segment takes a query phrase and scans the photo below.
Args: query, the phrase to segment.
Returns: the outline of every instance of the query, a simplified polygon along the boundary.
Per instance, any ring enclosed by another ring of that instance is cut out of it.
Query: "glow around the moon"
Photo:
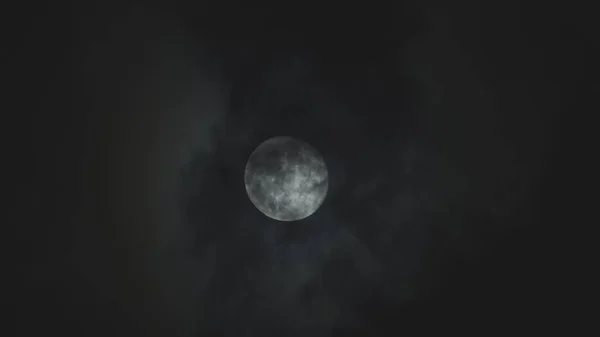
[[[326,196],[328,188],[328,172],[322,156],[314,149],[306,143],[290,137],[276,137],[268,140],[259,145],[249,158],[245,171],[245,184],[248,195],[253,204],[263,213],[271,218],[282,221],[291,221],[304,219],[314,213],[322,204]]]

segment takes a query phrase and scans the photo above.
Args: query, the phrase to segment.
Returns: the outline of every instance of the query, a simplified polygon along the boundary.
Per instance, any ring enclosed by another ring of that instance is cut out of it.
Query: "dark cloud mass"
[[[462,1],[473,13],[433,1],[378,6],[369,4],[252,6],[229,3],[99,4],[71,8],[68,48],[60,49],[43,97],[58,97],[47,102],[50,110],[62,110],[60,125],[47,130],[63,157],[51,180],[74,182],[51,192],[54,200],[71,200],[56,206],[51,220],[64,224],[39,239],[65,243],[26,263],[32,289],[17,310],[59,329],[80,336],[387,336],[428,336],[441,333],[487,335],[519,325],[533,326],[536,320],[529,316],[544,287],[537,284],[546,262],[533,237],[544,233],[537,224],[547,221],[542,209],[545,180],[551,173],[550,155],[556,147],[556,112],[561,111],[563,86],[546,79],[551,68],[557,76],[573,76],[553,66],[563,55],[541,61],[553,44],[545,42],[542,29],[527,25],[528,6],[487,9]],[[324,156],[330,174],[328,198],[314,215],[294,223],[279,222],[262,215],[249,200],[244,187],[244,166],[257,145],[273,136],[293,136],[308,142]],[[59,33],[32,33],[44,42]]]

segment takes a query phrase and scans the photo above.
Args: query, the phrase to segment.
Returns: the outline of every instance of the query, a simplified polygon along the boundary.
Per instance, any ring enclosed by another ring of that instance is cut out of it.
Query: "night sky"
[[[26,99],[16,95],[29,131],[20,144],[34,145],[18,170],[28,172],[16,197],[29,205],[17,218],[18,268],[26,276],[16,289],[17,336],[39,335],[39,331],[70,336],[204,336],[267,337],[494,335],[519,332],[536,335],[554,329],[552,315],[561,309],[563,267],[571,264],[557,248],[555,224],[564,218],[555,193],[561,189],[562,114],[574,107],[578,80],[583,71],[579,28],[568,24],[569,14],[556,8],[534,6],[522,1],[475,2],[403,1],[384,3],[282,2],[278,4],[225,2],[155,1],[142,4],[126,1],[44,6],[28,10],[17,48],[14,87],[30,94]],[[308,142],[323,155],[329,170],[329,193],[322,207],[313,215],[298,222],[279,222],[263,215],[251,204],[244,187],[244,165],[255,147],[272,136],[293,136]]]

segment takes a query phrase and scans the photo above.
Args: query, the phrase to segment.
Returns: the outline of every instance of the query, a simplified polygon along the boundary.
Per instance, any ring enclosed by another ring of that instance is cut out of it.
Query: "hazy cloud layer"
[[[190,36],[180,21],[133,9],[96,31],[102,41],[82,48],[82,68],[97,95],[89,130],[102,129],[89,137],[110,146],[94,150],[107,153],[102,164],[113,179],[106,184],[107,222],[117,224],[109,232],[117,239],[113,246],[125,249],[132,260],[121,262],[133,277],[129,285],[121,286],[121,292],[137,289],[125,306],[136,308],[151,304],[142,321],[158,317],[181,336],[218,331],[228,336],[265,336],[272,333],[288,336],[325,336],[334,329],[359,327],[373,298],[400,303],[436,283],[423,279],[448,251],[456,255],[456,240],[479,225],[504,227],[504,219],[515,213],[521,201],[524,177],[515,163],[514,152],[497,130],[501,98],[489,95],[465,53],[454,44],[444,20],[437,17],[398,54],[397,70],[419,95],[396,103],[394,93],[381,94],[380,105],[367,103],[357,94],[354,101],[331,80],[324,65],[309,55],[282,58],[265,66],[254,83],[243,89],[232,87],[223,76],[224,62]],[[328,162],[331,179],[330,195],[320,211],[299,224],[281,224],[260,214],[248,200],[243,184],[243,169],[250,152],[265,138],[277,135],[300,136],[320,150]],[[87,267],[90,279],[113,267]],[[369,94],[378,94],[376,69]],[[93,249],[81,245],[82,257]],[[347,66],[342,72],[365,71]],[[367,106],[374,120],[364,117]],[[382,124],[389,128],[375,133]],[[107,286],[93,281],[95,288]],[[486,226],[481,232],[496,231]],[[148,329],[162,329],[150,323]],[[109,130],[96,125],[112,125]],[[109,154],[119,154],[108,162]],[[138,289],[140,281],[148,285]]]

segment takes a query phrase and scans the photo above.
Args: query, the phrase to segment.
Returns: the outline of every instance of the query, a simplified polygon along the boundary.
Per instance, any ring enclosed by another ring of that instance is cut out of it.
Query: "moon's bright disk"
[[[274,137],[260,144],[251,155],[246,165],[245,172],[245,180],[246,190],[251,201],[261,212],[271,218],[282,221],[292,221],[304,219],[314,213],[322,204],[327,194],[328,186],[328,172],[322,156],[313,148],[305,142],[289,137]]]

